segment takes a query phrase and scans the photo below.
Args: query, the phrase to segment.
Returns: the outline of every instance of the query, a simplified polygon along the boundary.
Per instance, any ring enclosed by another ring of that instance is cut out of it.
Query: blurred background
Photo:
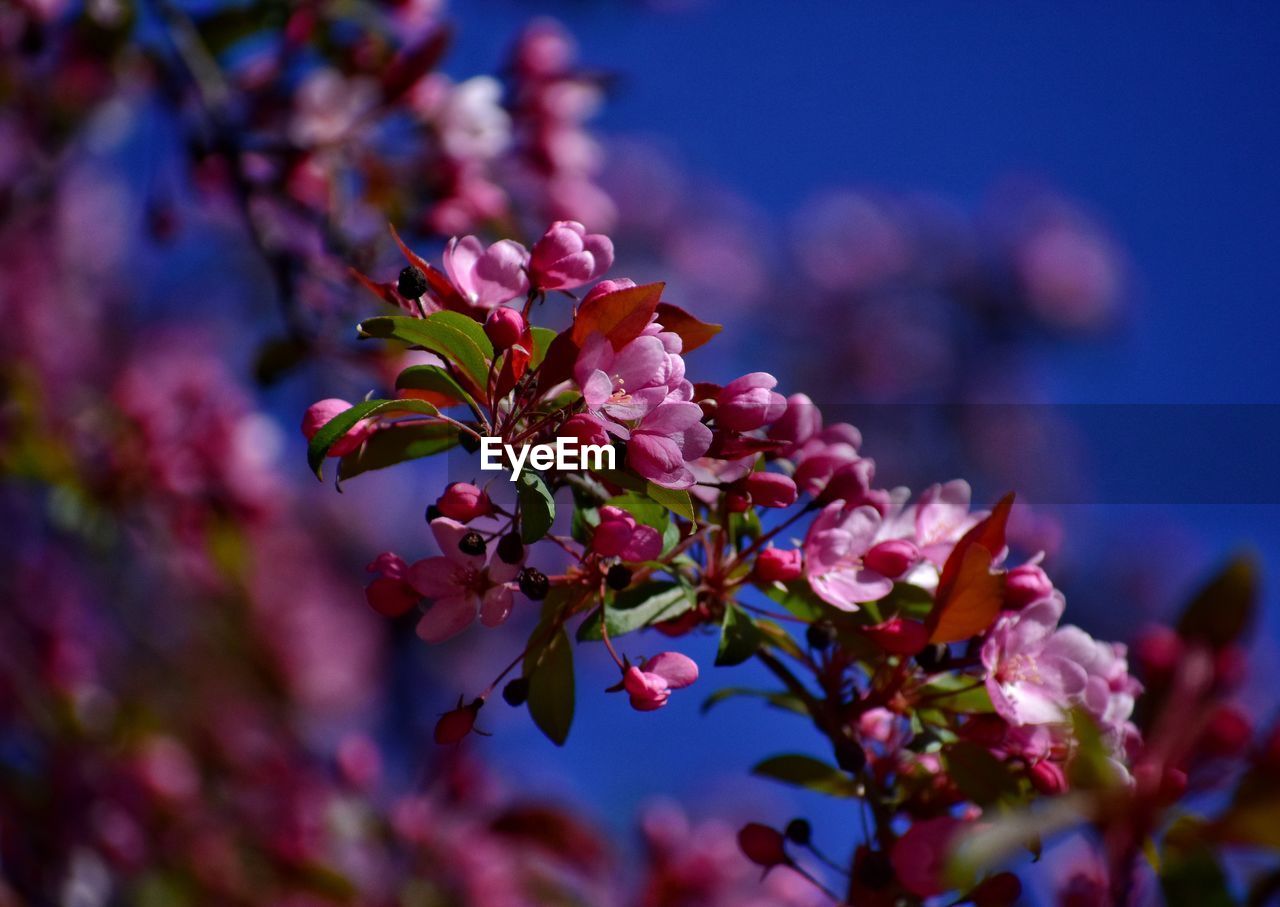
[[[455,232],[536,237],[547,220],[572,216],[616,241],[614,276],[668,280],[667,298],[726,329],[689,362],[708,381],[764,369],[861,429],[886,485],[968,478],[981,504],[1018,489],[1017,544],[1044,552],[1076,622],[1100,637],[1129,640],[1143,624],[1170,617],[1211,566],[1245,544],[1276,574],[1280,413],[1274,401],[1280,137],[1280,9],[1271,4],[970,5],[677,2],[261,4],[32,1],[0,15],[0,256],[3,508],[13,539],[2,557],[3,867],[16,903],[260,903],[244,893],[263,883],[284,904],[389,885],[387,836],[415,843],[458,876],[458,903],[523,903],[500,886],[533,872],[585,903],[685,903],[669,892],[709,873],[724,881],[687,903],[809,903],[806,889],[761,891],[724,834],[742,820],[810,817],[821,845],[840,854],[859,836],[844,805],[748,776],[761,757],[815,747],[795,718],[740,700],[701,714],[698,695],[642,715],[603,693],[612,671],[603,652],[579,651],[577,720],[565,748],[548,743],[520,710],[494,702],[462,755],[438,753],[428,739],[437,715],[485,686],[513,654],[513,634],[476,632],[429,650],[406,623],[386,624],[363,604],[364,564],[385,549],[416,558],[431,551],[422,511],[461,466],[440,461],[351,479],[342,495],[309,476],[298,419],[310,401],[384,387],[392,364],[353,344],[351,325],[382,305],[346,277],[349,264],[386,281],[401,267],[383,225],[392,220],[429,261]],[[582,858],[571,883],[521,855],[553,837]],[[1257,663],[1274,659],[1278,609],[1269,583]],[[705,691],[763,680],[746,667],[705,671]],[[1260,721],[1271,719],[1266,676],[1239,694]],[[693,868],[669,858],[683,835],[709,843]],[[686,652],[709,666],[715,639],[690,639]],[[586,851],[592,825],[610,833],[597,862]],[[195,799],[207,806],[196,824],[173,818]],[[622,896],[608,874],[622,874],[639,894]],[[446,896],[422,881],[420,904]]]

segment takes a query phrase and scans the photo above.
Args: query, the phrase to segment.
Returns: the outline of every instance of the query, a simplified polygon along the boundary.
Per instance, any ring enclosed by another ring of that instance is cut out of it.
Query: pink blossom
[[[710,446],[712,437],[710,430],[701,422],[702,410],[697,404],[686,402],[665,402],[647,414],[637,428],[631,431],[627,451],[627,464],[641,476],[663,487],[678,489],[689,488],[696,480],[688,464],[704,455]]]
[[[591,550],[603,557],[619,557],[626,561],[646,561],[656,559],[662,550],[662,539],[657,530],[650,526],[638,523],[633,515],[626,511],[612,506],[605,506],[600,509],[600,522],[592,535]]]
[[[353,404],[338,398],[327,398],[311,405],[304,414],[302,425],[302,432],[309,442],[321,428],[339,414],[351,408]],[[356,450],[375,430],[374,423],[369,420],[362,420],[350,429],[343,437],[330,447],[327,456],[332,457],[341,457]]]
[[[719,426],[735,431],[750,431],[770,424],[782,416],[787,408],[787,399],[773,390],[777,383],[776,377],[764,372],[753,372],[733,380],[722,389],[717,396],[716,422]]]
[[[635,281],[628,278],[620,278],[602,281],[592,288],[582,299],[582,305],[600,297],[621,290],[637,287]]]
[[[587,234],[586,229],[581,223],[566,220],[554,223],[532,249],[530,268],[534,284],[542,290],[571,289],[599,279],[613,263],[614,253],[612,241],[602,234]]]
[[[798,493],[795,483],[790,477],[779,473],[763,472],[753,472],[746,477],[745,486],[753,504],[763,507],[778,508],[788,507],[795,503]]]
[[[786,550],[770,547],[760,552],[756,560],[754,569],[757,579],[764,582],[788,582],[802,576],[802,553],[800,549]]]
[[[366,77],[346,78],[336,70],[327,68],[314,71],[303,81],[296,94],[296,108],[289,126],[290,139],[297,145],[305,147],[334,143],[344,138],[376,104],[378,97],[377,83]]]
[[[596,333],[587,339],[578,355],[574,370],[575,379],[580,386],[589,411],[602,414],[615,421],[630,421],[641,418],[665,400],[670,391],[669,385],[676,374],[683,379],[683,363],[678,356],[669,353],[663,339],[656,334],[643,334],[616,351],[603,335]],[[625,437],[626,432],[616,432]]]
[[[950,815],[915,822],[896,843],[890,853],[890,862],[899,880],[906,889],[920,897],[931,897],[942,893],[952,887],[945,881],[948,855],[952,843],[967,823]]]
[[[529,281],[525,270],[528,263],[528,253],[523,246],[511,240],[502,240],[493,244],[486,249],[477,237],[467,236],[460,239],[456,236],[450,240],[443,255],[444,267],[451,281],[464,298],[476,306],[486,310],[526,294],[529,289]]]
[[[967,482],[959,479],[943,484],[936,484],[922,492],[914,509],[915,521],[915,541],[924,556],[936,565],[941,567],[957,541],[986,514],[969,512],[971,491]]]
[[[770,439],[784,442],[789,446],[782,451],[784,456],[790,456],[794,449],[808,441],[822,429],[822,413],[808,396],[802,393],[798,393],[786,398],[786,409],[768,428],[767,434]]]
[[[521,569],[521,564],[508,564],[497,557],[486,566],[485,554],[469,554],[461,550],[460,544],[469,531],[466,526],[450,518],[441,517],[431,521],[431,529],[443,555],[418,561],[408,568],[407,580],[419,594],[434,601],[417,625],[417,634],[427,642],[434,643],[449,639],[466,629],[478,615],[484,625],[491,627],[504,623],[513,608],[513,581]]]
[[[1006,603],[1009,608],[1016,610],[1024,607],[1033,602],[1049,596],[1053,590],[1053,584],[1043,569],[1038,564],[1028,563],[1010,570],[1006,577]]]
[[[624,687],[629,694],[632,707],[641,711],[651,711],[666,705],[671,690],[687,687],[698,679],[698,669],[695,662],[682,654],[668,651],[660,653],[645,661],[641,667],[629,667],[624,678]]]
[[[827,505],[811,525],[804,544],[804,556],[807,577],[814,592],[825,601],[843,610],[856,611],[860,603],[878,600],[888,594],[893,588],[892,580],[866,566],[863,558],[871,548],[881,525],[881,515],[869,505],[847,508],[840,501]]]

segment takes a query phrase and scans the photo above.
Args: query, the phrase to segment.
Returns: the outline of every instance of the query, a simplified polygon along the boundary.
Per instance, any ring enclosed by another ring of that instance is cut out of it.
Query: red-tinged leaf
[[[1001,499],[986,518],[973,527],[962,537],[953,550],[944,566],[940,576],[936,600],[941,601],[945,598],[956,578],[968,548],[977,544],[989,553],[989,562],[994,560],[1004,548],[1007,523],[1015,495],[1011,492]]]
[[[607,338],[615,349],[619,349],[639,335],[649,323],[659,303],[665,284],[655,283],[646,285],[621,289],[598,296],[585,302],[577,310],[571,332],[573,343],[580,348],[591,334],[600,333]]]
[[[941,590],[927,622],[930,632],[929,641],[933,643],[947,643],[967,640],[987,630],[999,615],[1003,602],[1005,579],[1004,573],[992,573],[991,568],[993,556],[982,544],[970,544],[960,552],[960,561],[953,571],[952,580],[945,593]],[[957,556],[954,552],[947,562],[947,567],[951,567]]]
[[[445,275],[411,250],[403,241],[392,224],[388,224],[391,234],[399,249],[409,263],[422,271],[426,278],[428,285],[427,296],[440,307],[465,314],[475,316],[478,311],[462,296]]]
[[[555,337],[548,348],[538,372],[538,383],[539,391],[544,393],[552,387],[572,377],[574,364],[580,348],[574,341],[570,331],[564,331]]]
[[[396,101],[420,79],[438,65],[448,47],[451,38],[450,29],[441,26],[420,41],[397,54],[382,73],[382,90],[384,102],[388,103]]]
[[[674,332],[682,338],[682,352],[687,353],[704,345],[724,329],[722,325],[704,322],[680,308],[668,303],[660,302],[656,310],[659,321],[667,331]]]
[[[399,294],[394,283],[378,283],[354,268],[349,268],[348,273],[375,296],[384,302],[415,315],[420,314],[414,305]]]

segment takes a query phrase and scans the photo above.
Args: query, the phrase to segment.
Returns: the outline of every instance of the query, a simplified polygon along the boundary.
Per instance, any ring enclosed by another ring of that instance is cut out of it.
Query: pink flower
[[[1006,578],[1006,605],[1011,609],[1019,609],[1050,595],[1054,588],[1052,582],[1042,568],[1038,564],[1028,563],[1010,570]]]
[[[712,433],[701,421],[703,411],[697,404],[686,402],[665,402],[646,415],[639,426],[631,431],[627,451],[627,464],[641,476],[667,488],[679,489],[691,487],[696,480],[687,463],[704,455],[711,445]]]
[[[986,514],[980,513],[970,513],[971,490],[967,482],[959,479],[943,484],[936,484],[922,492],[915,508],[915,540],[923,555],[937,566],[941,567],[957,541]]]
[[[753,472],[745,479],[745,486],[753,504],[763,507],[778,508],[790,507],[797,500],[798,492],[794,481],[789,477],[779,473],[761,472]]]
[[[802,573],[802,553],[800,549],[786,550],[770,547],[759,552],[754,567],[756,578],[763,582],[788,582],[798,578]]]
[[[674,375],[683,378],[683,362],[679,356],[669,353],[663,339],[656,334],[643,334],[616,351],[605,337],[597,333],[590,336],[579,353],[574,369],[574,375],[590,412],[603,414],[613,421],[630,421],[641,418],[665,400],[670,391],[669,385]]]
[[[795,448],[805,443],[822,429],[822,413],[808,396],[802,393],[798,393],[786,398],[786,408],[782,415],[770,425],[767,434],[770,439],[784,442],[789,446],[781,452],[788,457]]]
[[[436,505],[442,516],[464,523],[492,513],[492,504],[486,492],[473,484],[462,482],[456,482],[449,485],[441,496],[437,500]]]
[[[638,523],[632,514],[617,507],[605,506],[600,509],[600,522],[592,535],[591,550],[603,557],[618,557],[626,561],[648,561],[658,557],[662,548],[662,539],[657,530],[650,526]]]
[[[455,520],[443,516],[431,521],[431,530],[443,554],[416,562],[408,568],[407,580],[420,595],[434,601],[418,623],[418,636],[430,643],[445,641],[463,631],[479,616],[483,624],[491,627],[500,625],[508,618],[513,606],[513,581],[520,571],[521,564],[509,564],[497,557],[486,566],[485,554],[470,554],[463,549],[475,534]]]
[[[988,673],[986,684],[997,713],[1011,724],[1019,725],[1055,723],[1063,720],[1070,698],[1083,692],[1087,677],[1082,667],[1075,663],[1068,652],[1060,651],[1052,643],[1065,602],[1061,595],[1053,595],[1029,606],[1017,613],[1003,615],[992,628],[982,650],[982,661]]]
[[[892,580],[865,565],[864,557],[871,548],[881,525],[881,516],[874,508],[867,506],[846,508],[840,501],[827,506],[811,525],[804,544],[804,558],[810,586],[819,597],[842,610],[857,611],[859,603],[879,600],[893,589]]]
[[[526,294],[529,289],[529,280],[525,271],[529,255],[523,246],[511,240],[500,240],[486,249],[477,237],[467,236],[460,239],[456,236],[450,240],[443,255],[444,267],[451,281],[465,299],[479,308],[488,309]]]
[[[624,687],[629,694],[632,707],[641,711],[657,710],[666,704],[672,690],[686,687],[698,680],[697,664],[686,656],[676,652],[663,652],[649,659],[639,668],[633,666],[628,669],[624,678]]]
[[[786,398],[772,390],[777,384],[776,378],[765,372],[753,372],[733,380],[721,390],[717,396],[716,420],[718,425],[733,431],[750,431],[768,425],[782,416],[788,407]]]
[[[637,286],[634,280],[627,278],[620,278],[602,281],[590,290],[582,299],[582,305],[597,298],[620,290],[632,288]]]
[[[328,398],[312,404],[305,412],[301,427],[304,435],[309,442],[321,428],[339,414],[351,408],[352,404],[344,400],[336,398]],[[369,420],[363,420],[351,428],[345,435],[330,448],[327,455],[331,457],[341,457],[356,450],[375,430],[374,423]]]
[[[543,290],[572,289],[599,279],[613,263],[614,251],[611,239],[601,234],[588,234],[581,223],[566,220],[554,223],[532,249],[530,268],[534,285]]]

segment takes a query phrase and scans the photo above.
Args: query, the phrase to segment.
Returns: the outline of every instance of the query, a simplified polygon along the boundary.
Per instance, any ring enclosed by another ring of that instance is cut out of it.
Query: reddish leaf
[[[379,299],[391,305],[414,314],[418,314],[413,308],[411,303],[398,293],[395,284],[389,283],[378,283],[354,268],[349,268],[348,273]]]
[[[682,352],[687,353],[707,343],[723,329],[722,325],[704,322],[680,308],[669,303],[659,302],[656,311],[660,322],[666,330],[676,333],[682,340]]]
[[[607,338],[615,349],[619,349],[639,335],[649,323],[659,303],[665,284],[655,283],[642,286],[626,288],[603,294],[584,302],[577,310],[571,332],[573,343],[580,348],[591,334],[600,333]]]
[[[965,640],[985,631],[995,621],[1003,604],[1005,578],[1003,574],[992,573],[991,565],[1005,546],[1005,532],[1014,497],[1012,493],[1000,500],[989,516],[971,529],[957,544],[943,567],[933,608],[927,621],[931,642],[952,642]]]
[[[557,384],[570,378],[573,373],[573,368],[579,349],[569,331],[564,331],[555,337],[549,347],[538,372],[538,386],[540,392],[544,392]]]
[[[383,100],[388,103],[395,101],[413,86],[420,78],[437,66],[447,49],[451,36],[448,28],[438,28],[423,39],[395,56],[383,71],[382,82]]]
[[[388,224],[391,234],[398,247],[409,263],[421,270],[425,276],[428,283],[427,295],[441,307],[475,317],[477,310],[457,290],[445,275],[407,247],[392,224]]]
[[[499,400],[506,396],[526,372],[532,357],[533,337],[531,328],[527,323],[518,345],[509,348],[505,357],[502,368],[497,378],[495,388],[495,399]]]

